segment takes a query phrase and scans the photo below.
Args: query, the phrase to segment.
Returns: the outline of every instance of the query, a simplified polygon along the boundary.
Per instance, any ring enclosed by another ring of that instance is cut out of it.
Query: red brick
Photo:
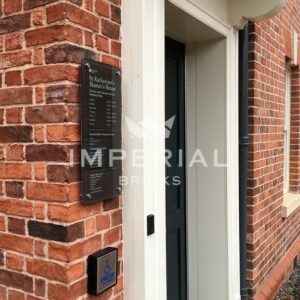
[[[27,217],[32,217],[33,213],[33,211],[32,202],[20,200],[21,199],[5,199],[1,198],[0,201],[1,205],[0,206],[0,212],[11,215]]]
[[[94,47],[93,33],[88,31],[85,31],[84,34],[85,45],[89,47]]]
[[[25,294],[21,292],[10,290],[8,295],[8,299],[11,300],[25,300]]]
[[[111,19],[116,22],[119,23],[121,23],[121,11],[120,7],[118,7],[111,5]]]
[[[5,38],[5,47],[6,51],[13,50],[23,49],[22,48],[22,35],[19,33],[11,33],[13,34],[6,35]]]
[[[44,101],[44,88],[42,87],[36,87],[35,90],[35,101],[36,103],[40,103]]]
[[[4,0],[4,11],[7,15],[8,14],[20,11],[22,9],[22,5],[21,0]]]
[[[82,277],[85,271],[83,261],[72,265],[63,265],[52,262],[46,260],[36,259],[27,259],[26,262],[27,267],[27,271],[32,274],[52,280],[59,281],[65,283],[69,283],[73,281]]]
[[[69,122],[79,123],[80,121],[80,110],[79,106],[74,106],[76,105],[70,106],[69,104],[68,109],[68,118]]]
[[[58,103],[62,102],[69,103],[74,103],[79,102],[79,96],[80,98],[79,91],[79,87],[75,85],[53,85],[55,86],[50,86],[46,88],[46,94],[45,92],[46,102],[49,103]]]
[[[80,127],[77,125],[50,125],[48,126],[47,127],[47,138],[49,142],[62,142],[66,141],[75,142],[79,142],[80,140]]]
[[[102,33],[105,36],[112,39],[119,39],[120,33],[120,26],[115,23],[112,22],[106,19],[102,19],[101,23]]]
[[[84,241],[81,241],[71,245],[71,246],[58,243],[51,242],[49,243],[48,252],[49,258],[61,261],[70,262],[74,261],[75,260],[86,256],[95,252],[99,249],[101,248],[101,237],[102,236],[99,235],[92,237]]]
[[[8,231],[15,234],[21,235],[25,235],[25,220],[23,219],[9,217],[8,220]]]
[[[56,0],[24,0],[24,9],[31,9],[36,7],[43,6],[50,3],[58,1]]]
[[[116,294],[120,293],[123,289],[123,276],[120,276],[119,275],[117,284],[114,288],[114,294]]]
[[[0,19],[0,35],[3,34],[20,31],[20,30],[29,28],[30,26],[30,14],[28,13],[24,14],[21,14],[8,17]]]
[[[112,226],[117,226],[122,224],[122,210],[120,210],[112,212],[111,216],[111,220]]]
[[[0,216],[0,231],[5,231],[6,230],[5,219],[3,216]],[[0,294],[1,295],[1,292]],[[1,297],[0,298],[1,300]]]
[[[19,126],[13,125],[15,126],[6,126],[0,127],[0,142],[5,143],[14,143],[21,142],[25,143],[28,142],[32,142],[32,127],[28,126],[23,126],[17,125]]]
[[[2,69],[6,69],[14,67],[23,66],[31,63],[31,59],[32,55],[31,51],[27,50],[22,50],[14,52],[1,54],[0,55],[0,68]]]
[[[30,179],[31,177],[31,166],[30,164],[20,163],[0,163],[0,178],[5,179]]]
[[[76,299],[80,298],[80,296],[85,294],[86,292],[86,287],[87,285],[86,278],[75,283],[69,287],[63,285],[51,283],[49,283],[48,292],[48,297],[51,299],[59,300],[72,299]]]
[[[26,195],[28,199],[40,200],[44,201],[48,201],[63,202],[68,201],[68,187],[64,185],[52,184],[46,183],[28,182],[26,186]]]
[[[4,122],[4,109],[0,109],[0,124],[3,124]],[[1,154],[0,156],[1,158]]]
[[[121,43],[114,41],[112,41],[111,44],[111,52],[112,54],[120,57],[121,55]]]
[[[99,29],[99,19],[95,16],[94,15],[74,6],[67,3],[63,3],[55,5],[47,9],[47,19],[48,23],[51,23],[62,20],[67,19],[74,22],[86,27],[92,30],[97,32]]]
[[[7,86],[21,85],[22,83],[21,74],[23,73],[20,71],[9,71],[5,73],[5,82]]]
[[[70,201],[75,202],[77,202],[81,200],[80,194],[81,192],[81,187],[80,183],[75,183],[70,185],[69,186],[69,197]]]
[[[45,242],[36,240],[34,242],[34,253],[39,256],[45,256],[45,249],[46,245]]]
[[[20,271],[22,270],[24,262],[24,258],[21,256],[10,253],[7,253],[6,256],[6,264],[8,268],[13,270]]]
[[[35,128],[35,140],[36,142],[41,143],[45,141],[45,129],[44,125],[37,125],[33,128]]]
[[[6,111],[6,122],[9,123],[22,123],[22,118],[23,108],[8,108]]]
[[[26,160],[29,161],[59,161],[63,162],[68,161],[68,149],[67,147],[63,145],[46,144],[43,144],[39,145],[30,145],[26,147]]]
[[[27,69],[24,71],[24,75],[25,83],[28,84],[32,84],[52,82],[65,80],[69,80],[74,82],[78,82],[79,80],[79,72],[78,68],[68,65],[56,65],[54,66],[46,66],[36,67],[31,69]]]
[[[47,23],[49,24],[66,19],[66,4],[64,3],[60,3],[47,8],[46,15],[47,13]]]
[[[0,284],[9,287],[11,287],[23,290],[26,292],[32,293],[33,291],[33,279],[30,277],[26,275],[19,273],[2,269],[0,269]]]
[[[110,57],[111,56],[103,55],[102,58],[102,62],[113,66],[119,67],[120,65],[120,61],[118,59]]]
[[[62,165],[48,165],[47,168],[47,177],[49,182],[58,182],[60,183],[69,182],[69,177],[70,171],[68,166]]]
[[[38,26],[42,26],[45,22],[46,17],[44,11],[45,10],[40,9],[39,10],[35,10],[32,14],[32,21],[34,25]]]
[[[50,220],[64,222],[73,222],[91,216],[95,215],[100,212],[100,205],[101,204],[98,203],[87,206],[85,206],[81,204],[76,204],[67,207],[65,206],[50,204],[48,208],[48,216]]]
[[[23,182],[13,181],[6,181],[5,184],[6,195],[7,197],[18,198],[22,198],[24,197],[23,186]]]
[[[34,169],[35,175],[35,179],[40,181],[45,180],[45,165],[42,163],[37,163],[36,165],[35,163]]]
[[[85,230],[86,236],[88,236],[93,235],[96,231],[96,225],[95,218],[91,218],[85,221]]]
[[[27,299],[25,300],[44,300],[44,298],[42,298],[30,295],[27,295]]]
[[[17,88],[1,89],[0,92],[0,105],[7,105],[26,104],[31,104],[32,102],[32,97],[33,93],[32,88],[26,87],[20,87],[22,88]]]
[[[107,229],[110,228],[110,215],[108,214],[102,214],[97,216],[96,217],[96,225],[97,231],[102,231]]]
[[[61,45],[56,45],[49,47],[45,49],[45,60],[46,64],[68,63],[75,63],[80,64],[83,59],[90,59],[95,60],[96,56],[94,52],[90,50],[80,47],[68,44],[59,44]]]
[[[67,120],[66,107],[61,105],[50,105],[52,106],[44,105],[46,106],[41,106],[27,107],[26,110],[25,115],[25,119],[27,123],[57,123],[66,122]]]
[[[95,9],[98,14],[104,17],[109,17],[109,4],[104,0],[96,0],[95,5]]]
[[[103,209],[104,211],[108,211],[113,210],[119,208],[120,204],[120,201],[118,197],[113,198],[108,200],[105,200],[103,203]]]
[[[45,296],[46,288],[46,284],[45,280],[41,279],[35,279],[35,294],[38,296],[43,297]]]
[[[119,241],[121,236],[120,235],[120,228],[113,228],[104,233],[104,244],[107,245],[105,246],[110,245]]]
[[[80,166],[78,165],[73,166],[75,167],[71,167],[64,165],[48,165],[47,168],[47,178],[49,182],[53,182],[62,183],[80,181]]]
[[[92,0],[85,0],[85,8],[90,11],[93,11],[94,1]]]
[[[7,297],[7,291],[5,287],[1,287],[0,285],[0,299],[5,300],[9,299]]]
[[[45,205],[44,203],[36,202],[35,201],[34,208],[34,215],[36,219],[40,220],[44,220],[45,218]]]
[[[21,145],[8,145],[6,149],[6,157],[8,161],[22,161],[24,158],[24,147]]]
[[[114,4],[120,6],[121,4],[121,0],[109,0]]]
[[[102,36],[98,35],[96,37],[96,46],[100,51],[109,52],[109,40],[106,38]]]
[[[42,65],[44,60],[43,54],[43,50],[41,47],[40,49],[36,49],[34,50],[33,59],[33,64],[36,65]]]
[[[54,25],[54,26],[36,29],[35,30],[27,31],[25,34],[26,46],[32,46],[41,45],[50,43],[62,41],[70,41],[75,43],[82,44],[83,36],[82,30],[73,26],[69,25]]]
[[[27,254],[32,254],[33,252],[33,240],[29,238],[21,236],[19,236],[3,233],[0,232],[0,248],[11,250],[22,253]]]
[[[33,220],[28,220],[28,232],[30,236],[41,238],[47,240],[56,241],[65,243],[69,243],[73,242],[78,239],[84,238],[84,222],[82,221],[69,225],[61,225],[50,223],[37,221]]]

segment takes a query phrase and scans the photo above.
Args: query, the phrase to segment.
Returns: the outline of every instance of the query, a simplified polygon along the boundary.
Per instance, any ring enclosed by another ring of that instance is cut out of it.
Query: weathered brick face
[[[292,29],[300,34],[300,2],[296,0],[288,0],[286,6],[279,15],[267,21],[250,25],[249,80],[249,125],[250,141],[249,164],[248,199],[248,283],[252,299],[274,299],[276,292],[291,271],[293,258],[300,252],[300,213],[299,209],[286,219],[282,219],[284,160],[284,127],[285,105],[285,72],[286,64],[292,57]],[[291,130],[290,171],[290,191],[297,193],[300,187],[299,125],[300,113],[299,109],[300,97],[299,90],[300,84],[299,60],[298,56],[298,65],[292,68]],[[300,50],[300,43],[297,43]]]
[[[42,299],[102,299],[123,300],[122,216],[122,198],[117,198],[86,206],[80,204],[80,183],[79,150],[80,136],[79,83],[79,64],[83,58],[94,59],[120,67],[121,51],[120,33],[121,15],[121,4],[119,0],[0,0],[0,181],[0,300],[17,299],[37,300]],[[88,255],[107,246],[119,247],[119,268],[118,285],[100,297],[87,296],[86,259]]]

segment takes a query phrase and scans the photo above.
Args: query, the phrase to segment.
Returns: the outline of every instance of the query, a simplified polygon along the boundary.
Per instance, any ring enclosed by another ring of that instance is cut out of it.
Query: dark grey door
[[[185,178],[185,101],[185,46],[173,40],[166,38],[165,77],[166,92],[165,96],[166,138],[166,149],[172,153],[172,158],[167,160],[170,166],[166,165],[166,217],[167,263],[167,300],[187,300],[187,281],[186,258],[186,201]]]

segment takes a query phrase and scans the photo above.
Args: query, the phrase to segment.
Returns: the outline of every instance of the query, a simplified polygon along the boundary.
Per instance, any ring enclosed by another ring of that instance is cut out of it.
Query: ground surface
[[[298,265],[293,273],[290,277],[289,279],[280,290],[280,291],[275,300],[300,300],[300,264],[298,264]]]

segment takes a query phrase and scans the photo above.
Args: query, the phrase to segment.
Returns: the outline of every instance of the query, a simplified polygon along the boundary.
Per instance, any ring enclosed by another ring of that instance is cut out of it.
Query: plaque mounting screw
[[[86,197],[89,201],[91,198],[91,194],[87,194]]]
[[[90,71],[91,71],[91,68],[90,63],[87,62],[84,64],[86,68]]]
[[[121,72],[120,71],[116,71],[116,75],[120,76],[121,74]]]
[[[122,192],[122,188],[120,186],[119,188],[118,186],[117,191],[121,193]]]

